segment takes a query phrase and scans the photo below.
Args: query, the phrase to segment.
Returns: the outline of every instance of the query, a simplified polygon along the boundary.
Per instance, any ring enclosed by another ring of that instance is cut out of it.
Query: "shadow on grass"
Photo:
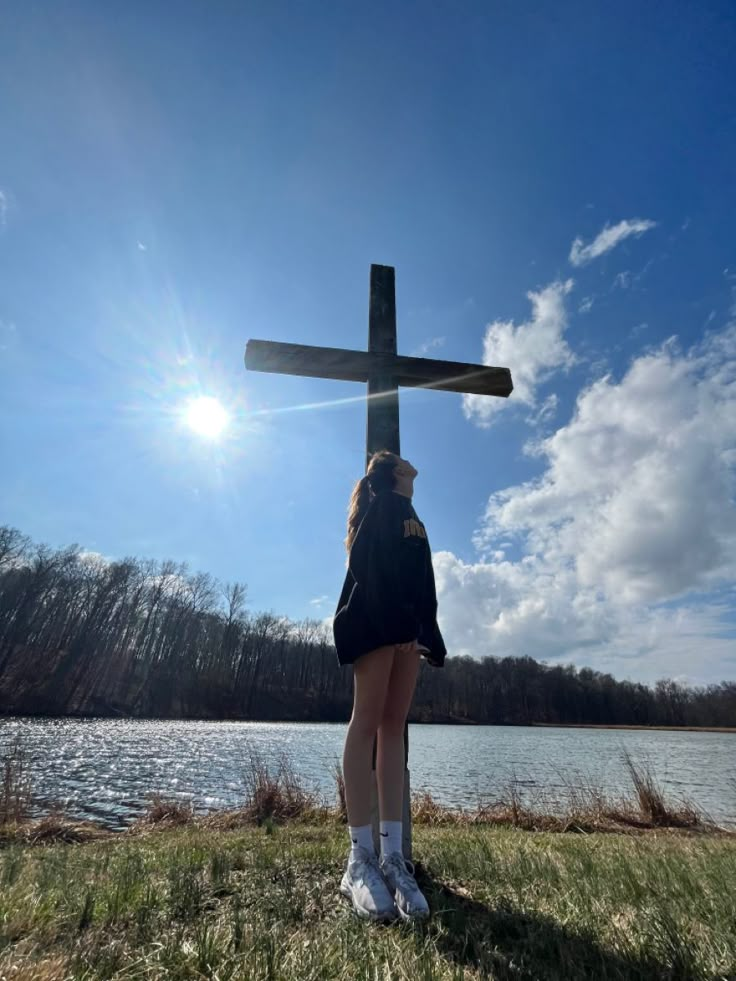
[[[656,933],[657,954],[643,956],[616,952],[604,948],[593,934],[569,930],[555,920],[536,912],[521,911],[509,905],[489,906],[462,894],[434,879],[425,870],[417,868],[417,879],[428,897],[433,913],[428,928],[439,951],[453,964],[499,981],[612,981],[691,981],[704,977],[686,946],[664,925]]]

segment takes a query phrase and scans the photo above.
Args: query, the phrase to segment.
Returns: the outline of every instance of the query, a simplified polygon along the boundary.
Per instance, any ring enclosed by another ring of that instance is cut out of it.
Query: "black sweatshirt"
[[[417,640],[424,655],[432,666],[443,666],[446,650],[436,619],[437,603],[430,548],[425,529],[419,520],[410,499],[393,491],[383,491],[373,498],[358,529],[350,550],[348,568],[333,623],[333,630],[339,665],[351,664],[363,654],[379,647]]]

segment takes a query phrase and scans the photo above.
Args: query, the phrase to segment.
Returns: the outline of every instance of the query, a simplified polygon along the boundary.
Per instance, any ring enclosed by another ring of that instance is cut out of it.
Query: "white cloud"
[[[524,654],[543,659],[559,658],[647,680],[678,674],[699,681],[734,675],[733,588],[736,570],[736,324],[683,353],[673,340],[637,358],[619,383],[605,376],[580,393],[572,420],[549,437],[532,445],[547,467],[539,479],[492,494],[477,539],[480,561],[466,564],[449,552],[438,553],[435,562],[442,623],[451,652],[476,654]],[[498,551],[513,538],[522,552],[517,561],[499,561]]]
[[[483,344],[482,364],[509,367],[515,387],[509,404],[522,404],[528,407],[536,407],[536,386],[556,370],[570,367],[576,361],[563,336],[568,322],[564,299],[573,287],[573,280],[553,282],[539,291],[527,293],[532,306],[532,315],[529,320],[516,326],[512,322],[497,321],[487,326]],[[488,427],[497,412],[507,404],[504,400],[475,395],[463,395],[463,410],[466,417],[482,427]]]
[[[614,226],[606,225],[590,244],[585,245],[581,237],[576,237],[572,244],[569,256],[569,260],[572,265],[577,267],[582,266],[613,249],[627,238],[633,236],[638,237],[656,226],[656,222],[648,219],[633,218],[635,219],[623,220]]]
[[[631,272],[627,270],[623,272],[619,272],[614,279],[612,286],[612,290],[619,289],[627,289],[631,286],[632,278]]]
[[[578,313],[583,314],[587,314],[592,308],[594,304],[595,298],[594,296],[588,296],[583,298],[578,308]]]
[[[103,569],[111,565],[114,560],[94,550],[82,550],[78,553],[77,558],[79,563],[99,570]]]
[[[529,425],[536,427],[549,420],[556,414],[559,402],[558,396],[554,393],[550,393],[540,406],[527,416],[526,420]]]
[[[418,357],[424,356],[431,350],[444,346],[447,338],[443,336],[429,339],[421,344],[413,351],[411,356]]]
[[[0,188],[0,227],[4,227],[7,222],[7,215],[9,204],[8,194]]]
[[[310,600],[310,605],[319,606],[323,605],[330,597],[326,594],[319,597]]]

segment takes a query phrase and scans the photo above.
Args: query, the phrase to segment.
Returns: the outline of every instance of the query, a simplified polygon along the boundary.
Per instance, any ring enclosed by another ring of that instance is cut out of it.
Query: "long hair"
[[[352,492],[348,508],[346,548],[349,553],[359,526],[373,497],[378,493],[385,490],[393,490],[396,484],[394,470],[400,459],[397,455],[386,450],[381,450],[371,456],[367,469],[366,475],[357,482]]]

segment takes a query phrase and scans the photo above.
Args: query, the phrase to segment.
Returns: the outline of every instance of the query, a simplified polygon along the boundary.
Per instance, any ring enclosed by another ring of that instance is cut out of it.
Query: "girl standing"
[[[413,865],[404,859],[402,848],[402,819],[405,762],[404,730],[416,683],[421,655],[433,666],[442,667],[447,653],[436,619],[437,604],[430,548],[425,529],[412,506],[413,486],[417,471],[410,462],[385,450],[372,455],[365,475],[355,486],[349,506],[347,539],[348,567],[333,626],[339,665],[353,665],[354,703],[343,752],[343,770],[351,847],[340,889],[361,917],[378,920],[425,918],[430,913],[427,902],[415,881]],[[381,856],[376,855],[372,835],[370,802],[373,743],[377,736],[376,771],[380,820]]]

